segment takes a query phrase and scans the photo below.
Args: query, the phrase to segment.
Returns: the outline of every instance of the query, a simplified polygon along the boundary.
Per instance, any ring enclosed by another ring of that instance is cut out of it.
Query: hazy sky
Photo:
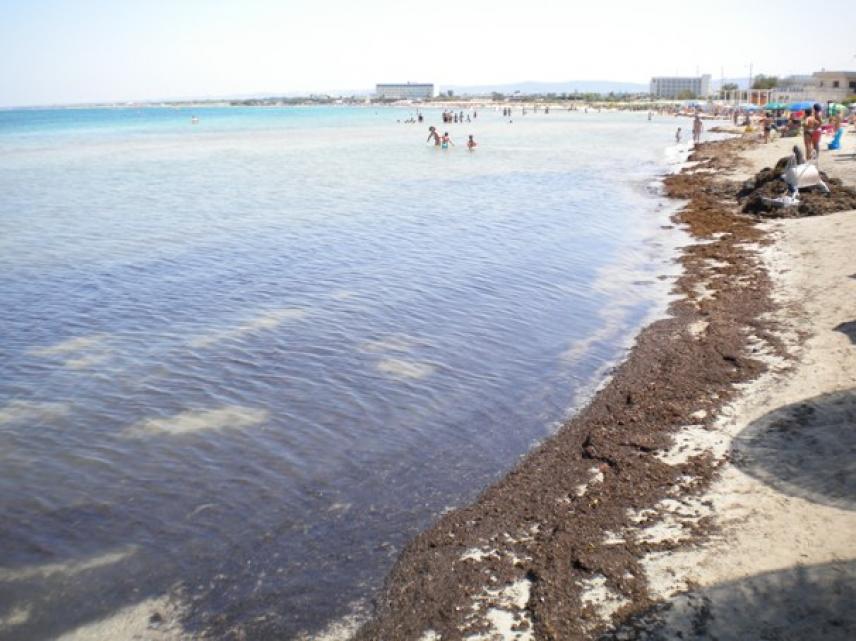
[[[422,81],[443,85],[500,83],[521,81],[610,80],[647,82],[652,75],[695,74],[696,70],[726,77],[747,77],[750,60],[756,73],[805,73],[821,69],[856,69],[856,10],[852,1],[831,0],[809,9],[807,3],[786,0],[770,3],[724,0],[708,3],[665,0],[645,2],[626,0],[575,2],[571,0],[462,0],[458,2],[416,2],[381,0],[0,0],[0,106],[369,88],[377,82]]]

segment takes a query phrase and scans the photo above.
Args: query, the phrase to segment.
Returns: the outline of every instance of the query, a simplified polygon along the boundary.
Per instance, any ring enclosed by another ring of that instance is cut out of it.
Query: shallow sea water
[[[0,639],[50,639],[148,598],[172,595],[184,605],[183,626],[222,636],[241,626],[251,639],[287,639],[315,631],[370,599],[405,542],[445,510],[471,500],[557,427],[624,353],[644,319],[664,310],[676,248],[682,233],[667,229],[669,210],[650,185],[677,160],[671,119],[647,123],[644,114],[515,113],[513,124],[489,109],[470,124],[441,125],[437,110],[426,110],[425,125],[404,124],[408,110],[363,108],[151,109],[0,111],[0,552]],[[458,146],[444,151],[425,144],[429,123],[449,130]],[[463,148],[469,132],[480,142],[474,154]]]

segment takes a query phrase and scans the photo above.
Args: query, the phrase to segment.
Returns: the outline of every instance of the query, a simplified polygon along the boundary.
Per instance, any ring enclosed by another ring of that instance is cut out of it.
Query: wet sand
[[[856,438],[856,263],[848,246],[856,228],[856,212],[766,223],[737,213],[736,193],[744,177],[782,157],[794,140],[759,147],[754,141],[735,140],[698,146],[690,169],[666,180],[667,193],[688,203],[675,220],[687,227],[698,243],[685,249],[671,316],[644,329],[626,362],[584,410],[470,506],[447,515],[405,548],[377,601],[375,615],[355,636],[359,640],[640,639],[853,638],[856,627],[852,610],[856,572],[856,524],[852,463]],[[824,170],[840,162],[842,180],[853,185],[846,162],[824,155]]]

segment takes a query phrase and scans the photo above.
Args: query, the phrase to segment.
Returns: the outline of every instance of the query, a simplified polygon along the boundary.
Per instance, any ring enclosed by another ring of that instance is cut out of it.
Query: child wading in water
[[[443,149],[447,149],[449,145],[449,144],[454,145],[448,133],[449,132],[444,132],[444,134],[442,137],[442,147]]]
[[[477,144],[473,137],[473,135],[469,135],[469,138],[467,142],[467,146],[468,150],[473,151]]]

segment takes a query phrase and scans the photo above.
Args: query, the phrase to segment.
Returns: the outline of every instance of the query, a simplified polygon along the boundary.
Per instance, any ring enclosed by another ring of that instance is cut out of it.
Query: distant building
[[[856,95],[856,71],[821,71],[812,73],[816,86],[817,98],[823,102],[839,102],[851,95]]]
[[[375,93],[377,98],[386,99],[422,99],[434,97],[434,84],[406,83],[403,84],[377,84]]]
[[[653,77],[650,84],[650,92],[653,97],[661,98],[676,99],[684,95],[691,95],[694,97],[707,97],[710,93],[711,76],[708,74],[696,77]]]
[[[823,70],[809,75],[791,76],[781,79],[774,90],[774,99],[779,102],[789,103],[807,101],[818,102],[822,104],[829,102],[840,102],[849,96],[856,95],[856,71],[827,71]]]
[[[772,102],[789,103],[816,100],[814,95],[816,87],[815,78],[811,75],[792,75],[780,79],[773,91],[772,96]]]

